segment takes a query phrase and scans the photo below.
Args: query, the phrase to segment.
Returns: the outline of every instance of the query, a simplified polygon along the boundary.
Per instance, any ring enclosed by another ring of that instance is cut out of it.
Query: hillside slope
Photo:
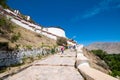
[[[85,56],[89,59],[89,62],[90,66],[94,68],[107,74],[111,71],[110,70],[106,63],[94,54],[86,49],[87,48],[83,48],[83,52]]]
[[[4,42],[8,43],[9,48],[15,49],[16,48],[39,48],[43,46],[52,47],[56,45],[56,41],[51,39],[44,36],[31,31],[23,28],[15,24],[14,24],[9,20],[8,20],[4,17],[0,15],[0,43],[4,43]]]
[[[107,53],[112,54],[116,54],[120,53],[120,42],[98,42],[91,44],[85,47],[89,50],[96,50],[100,49],[107,52]]]

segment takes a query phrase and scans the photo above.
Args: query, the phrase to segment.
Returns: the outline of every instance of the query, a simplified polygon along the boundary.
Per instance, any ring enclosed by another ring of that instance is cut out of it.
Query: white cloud
[[[120,8],[120,4],[116,6],[116,8]]]
[[[100,13],[101,9],[99,8],[97,8],[92,11],[88,12],[81,17],[83,18],[88,18],[97,14]]]
[[[120,8],[120,4],[119,3],[118,8]]]
[[[120,0],[104,0],[101,2],[97,4],[99,5],[92,7],[94,8],[92,8],[88,10],[82,15],[78,15],[72,20],[77,21],[81,19],[84,19],[89,18],[101,13],[101,12],[113,9],[120,8]]]

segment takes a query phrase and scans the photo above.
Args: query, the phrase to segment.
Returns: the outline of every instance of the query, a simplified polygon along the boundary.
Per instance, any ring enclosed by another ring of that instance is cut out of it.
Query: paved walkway
[[[32,66],[19,73],[12,76],[11,76],[7,79],[5,80],[84,80],[82,76],[80,74],[75,68],[75,66],[74,68],[76,57],[76,53],[74,52],[72,52],[68,50],[63,54],[60,54],[60,53],[50,56],[49,57],[42,60],[41,60],[34,62]]]

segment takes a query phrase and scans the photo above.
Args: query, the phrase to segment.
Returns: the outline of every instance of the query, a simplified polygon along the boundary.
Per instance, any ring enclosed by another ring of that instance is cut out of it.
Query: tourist
[[[74,51],[76,51],[76,45],[74,45],[73,48]]]
[[[61,46],[61,52],[63,55],[64,51],[64,46]]]

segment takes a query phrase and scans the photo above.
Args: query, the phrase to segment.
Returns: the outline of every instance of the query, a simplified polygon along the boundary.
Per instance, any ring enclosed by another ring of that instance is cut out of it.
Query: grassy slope
[[[0,25],[0,42],[7,42],[9,43],[9,47],[11,48],[15,48],[17,44],[18,46],[19,44],[19,48],[26,48],[28,46],[37,48],[43,46],[48,46],[52,47],[56,45],[56,44],[55,40],[53,40],[44,36],[31,31],[23,28],[17,25],[12,23],[8,20],[7,20],[3,17],[0,15],[0,19],[3,20],[1,19],[5,19],[5,21],[0,23],[1,24],[3,25]],[[14,35],[18,35],[19,32],[20,34],[19,40],[18,38],[17,41],[12,42],[12,40],[11,40]]]

